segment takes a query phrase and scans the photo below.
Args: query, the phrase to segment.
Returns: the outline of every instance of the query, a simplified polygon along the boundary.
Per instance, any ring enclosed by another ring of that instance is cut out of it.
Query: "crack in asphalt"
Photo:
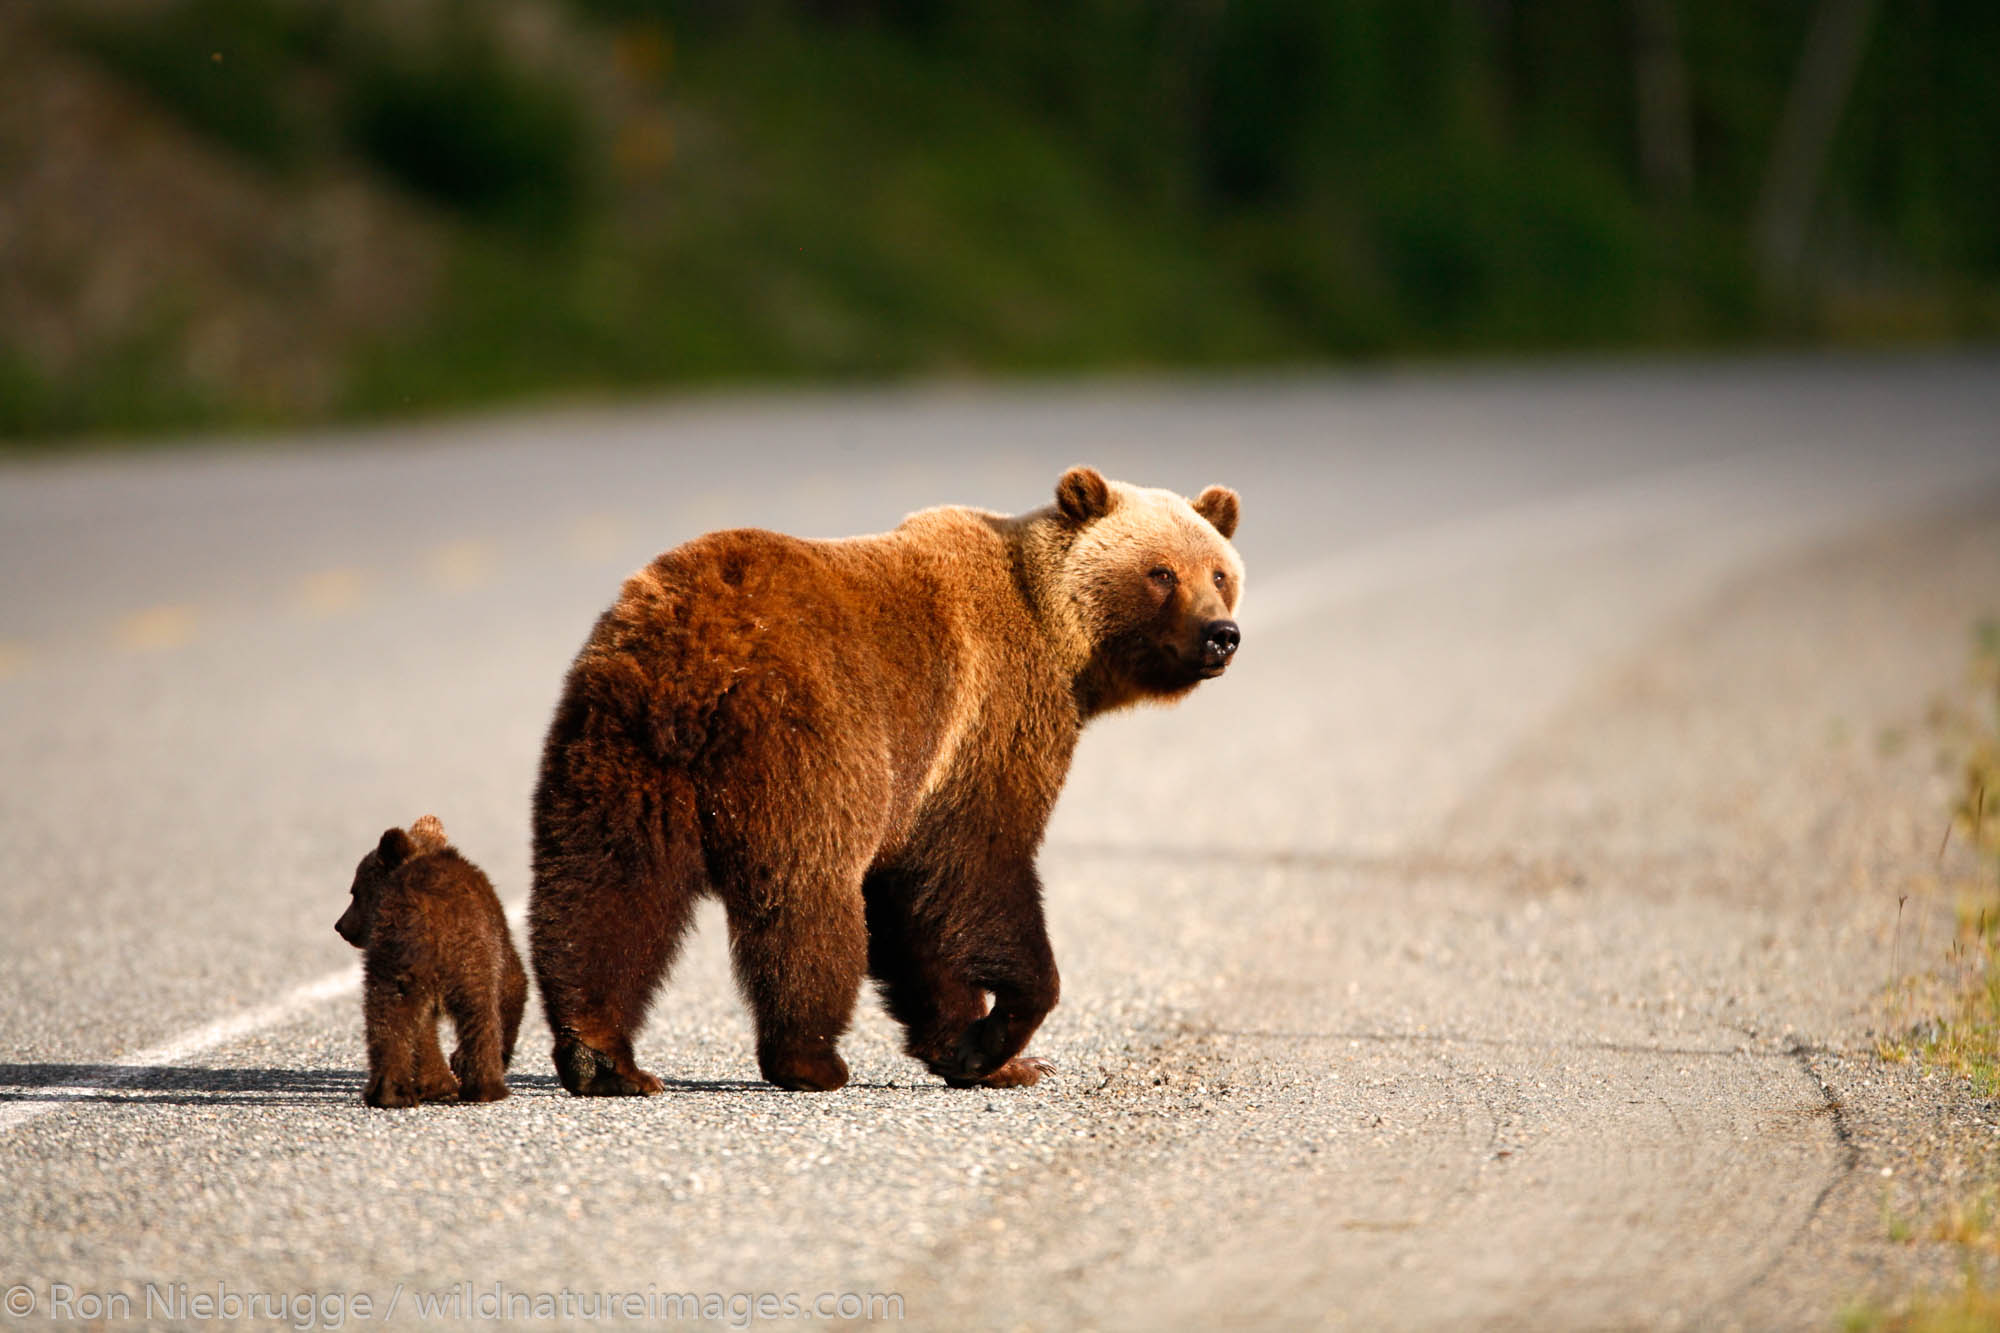
[[[1817,1092],[1822,1103],[1814,1112],[1826,1116],[1839,1151],[1838,1164],[1818,1191],[1783,1244],[1776,1248],[1769,1261],[1728,1295],[1708,1308],[1718,1312],[1738,1303],[1742,1297],[1755,1290],[1783,1268],[1788,1255],[1799,1245],[1835,1191],[1853,1177],[1860,1165],[1861,1153],[1847,1118],[1844,1102],[1811,1062],[1812,1055],[1832,1053],[1821,1047],[1795,1042],[1782,1054],[1796,1065]]]

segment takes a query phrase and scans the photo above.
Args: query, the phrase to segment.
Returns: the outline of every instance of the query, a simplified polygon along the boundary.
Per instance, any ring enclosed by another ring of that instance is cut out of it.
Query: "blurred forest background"
[[[1483,352],[1952,341],[1993,337],[2000,316],[2000,4],[1978,0],[971,0],[12,0],[0,6],[0,436],[30,440],[199,426],[288,424],[643,387],[1289,364]]]

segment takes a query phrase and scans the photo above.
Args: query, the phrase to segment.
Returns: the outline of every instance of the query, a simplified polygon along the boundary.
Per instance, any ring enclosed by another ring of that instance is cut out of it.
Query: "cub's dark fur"
[[[370,1074],[363,1100],[374,1107],[410,1107],[424,1101],[496,1101],[508,1095],[504,1072],[511,1059],[526,998],[526,976],[488,877],[449,846],[438,818],[425,815],[407,830],[391,827],[357,867],[350,905],[334,927],[343,939],[364,951],[364,1005]],[[438,1043],[437,1019],[449,1014],[459,1042],[447,1065]]]

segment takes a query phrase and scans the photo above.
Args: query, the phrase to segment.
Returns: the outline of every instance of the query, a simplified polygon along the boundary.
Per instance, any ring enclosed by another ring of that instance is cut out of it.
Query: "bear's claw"
[[[950,1086],[961,1088],[985,1087],[992,1088],[1030,1087],[1046,1076],[1054,1076],[1058,1071],[1057,1063],[1044,1057],[1024,1055],[1009,1060],[996,1069],[981,1077],[968,1078],[947,1074],[943,1075]]]

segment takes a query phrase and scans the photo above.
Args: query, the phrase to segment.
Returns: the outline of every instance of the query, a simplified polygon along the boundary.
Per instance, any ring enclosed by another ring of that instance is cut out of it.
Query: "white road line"
[[[47,1100],[28,1100],[0,1107],[0,1135],[64,1107],[65,1103],[108,1089],[129,1085],[153,1068],[178,1064],[239,1039],[282,1024],[323,1002],[358,990],[361,972],[356,963],[302,985],[273,1001],[179,1034],[160,1045],[107,1062],[95,1072],[60,1087],[35,1088],[34,1095]]]
[[[97,1071],[59,1087],[36,1088],[33,1095],[47,1100],[28,1100],[0,1107],[0,1136],[97,1092],[129,1085],[154,1068],[179,1064],[246,1037],[285,1024],[324,1003],[359,992],[362,970],[356,962],[294,988],[275,1000],[186,1031],[161,1044],[93,1067]],[[518,904],[507,911],[510,929],[519,931],[526,916],[525,904]]]
[[[1762,450],[1737,453],[1398,533],[1290,570],[1251,590],[1248,614],[1259,629],[1274,627],[1355,599],[1431,578],[1448,577],[1499,560],[1561,556],[1619,538],[1741,520],[1771,507],[1774,496],[1807,501],[1771,520],[1768,546],[1781,546],[1871,513],[1882,518],[1941,498],[1968,485],[1993,483],[1997,465],[1976,459],[1956,470],[1941,467],[1909,487],[1872,477],[1869,484],[1798,496],[1802,470],[1813,465],[1809,450]],[[0,1107],[1,1135],[89,1093],[130,1083],[150,1068],[176,1064],[298,1017],[312,1007],[359,990],[360,968],[352,965],[291,990],[275,1001],[182,1033],[159,1046],[113,1061],[92,1077],[46,1093],[49,1099]],[[526,905],[509,909],[510,926],[520,929]]]

